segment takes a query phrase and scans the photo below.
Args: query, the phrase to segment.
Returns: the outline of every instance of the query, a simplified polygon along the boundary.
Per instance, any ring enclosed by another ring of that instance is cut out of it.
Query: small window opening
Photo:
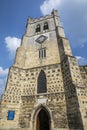
[[[48,23],[46,21],[44,24],[44,28],[42,29],[46,30],[49,29]]]
[[[36,32],[40,32],[41,31],[40,24],[38,24],[36,28]]]
[[[46,49],[45,48],[40,50],[39,51],[39,58],[45,58],[46,56]]]

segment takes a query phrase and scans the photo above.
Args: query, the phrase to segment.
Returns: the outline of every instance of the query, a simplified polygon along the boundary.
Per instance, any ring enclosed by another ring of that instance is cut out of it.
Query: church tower
[[[0,130],[87,130],[87,94],[86,92],[87,88],[83,81],[81,74],[80,69],[78,65],[77,60],[72,54],[69,42],[65,35],[63,27],[61,25],[60,18],[57,11],[53,10],[51,14],[45,16],[38,19],[28,18],[26,29],[26,31],[22,38],[21,42],[21,46],[17,50],[15,60],[13,66],[9,70],[8,78],[5,90],[2,96],[1,104],[0,109]],[[82,104],[84,100],[85,104]]]

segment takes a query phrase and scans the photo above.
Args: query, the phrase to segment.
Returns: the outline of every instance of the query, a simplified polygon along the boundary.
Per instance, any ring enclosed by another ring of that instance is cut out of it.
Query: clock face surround
[[[46,36],[43,35],[39,36],[36,40],[36,42],[40,43],[40,44],[44,42],[47,38]]]

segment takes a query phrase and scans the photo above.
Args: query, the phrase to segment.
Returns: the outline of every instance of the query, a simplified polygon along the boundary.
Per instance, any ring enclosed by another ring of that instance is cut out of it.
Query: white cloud
[[[76,57],[78,60],[79,65],[87,65],[87,59],[81,56],[76,56]]]
[[[16,38],[18,37],[13,37],[9,36],[5,38],[5,40],[6,46],[9,52],[9,55],[12,59],[15,55],[16,49],[20,46],[21,42],[21,39]]]
[[[67,1],[63,0],[43,0],[45,1],[41,4],[40,8],[41,12],[45,15],[50,13],[52,10],[52,9],[56,9],[60,10],[61,9],[65,11],[66,11],[65,8],[67,9],[67,10],[71,8],[71,10],[72,8],[74,12],[74,7],[77,7],[77,11],[79,8],[80,10],[84,7],[81,8],[80,6],[83,6],[87,4],[87,0],[65,0]]]
[[[80,56],[76,56],[76,57],[78,60],[83,58]]]
[[[6,69],[2,69],[4,68],[0,67],[0,98],[1,96],[1,95],[3,92],[5,88],[7,77],[9,68],[8,70],[8,68]]]
[[[59,4],[60,6],[61,0],[45,0],[41,6],[40,7],[41,12],[45,15],[45,14],[49,14],[52,10],[53,9],[57,9],[58,7]]]
[[[0,77],[6,76],[8,73],[8,68],[4,70],[1,66],[0,69]]]

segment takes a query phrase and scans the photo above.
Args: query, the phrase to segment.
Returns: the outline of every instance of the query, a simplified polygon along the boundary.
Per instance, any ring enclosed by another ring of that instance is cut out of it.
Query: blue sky
[[[22,36],[25,32],[26,27],[27,19],[29,16],[35,18],[48,14],[52,11],[53,8],[58,10],[61,20],[63,28],[64,26],[66,37],[69,39],[73,53],[73,55],[77,57],[80,65],[86,65],[87,63],[87,0],[36,0],[0,0],[0,96],[3,91],[5,87],[7,77],[9,68],[14,62],[15,52],[18,46],[20,46],[21,38]]]

